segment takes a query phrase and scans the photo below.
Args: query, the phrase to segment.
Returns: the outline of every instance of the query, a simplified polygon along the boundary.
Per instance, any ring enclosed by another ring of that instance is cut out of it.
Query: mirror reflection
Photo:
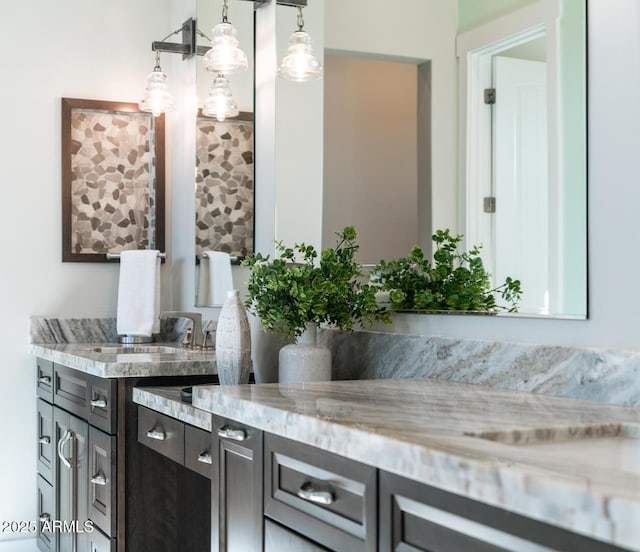
[[[253,60],[253,3],[218,0],[197,3],[198,26],[208,39],[201,40],[208,46],[238,42],[236,49],[229,55],[211,50],[204,56],[196,60],[196,76],[198,100],[200,107],[196,123],[195,220],[196,306],[220,306],[225,294],[213,293],[216,288],[211,281],[224,268],[225,282],[231,279],[228,267],[221,267],[226,261],[219,253],[229,254],[229,262],[237,263],[239,259],[252,254],[254,247]],[[244,58],[246,54],[246,69],[242,69]],[[236,71],[234,65],[242,66]]]
[[[324,47],[324,98],[306,82],[276,105],[276,144],[307,143],[303,152],[290,155],[291,148],[280,148],[276,160],[276,197],[299,199],[301,178],[296,178],[296,197],[284,176],[306,174],[316,158],[323,159],[322,197],[321,218],[322,245],[332,244],[335,231],[352,224],[359,230],[360,261],[367,264],[407,255],[413,243],[429,251],[434,230],[447,228],[466,237],[466,247],[482,245],[482,257],[498,282],[507,275],[521,280],[524,293],[520,315],[586,318],[586,1],[510,0],[500,3],[478,0],[441,3],[429,0],[398,0],[390,17],[389,3],[382,0],[310,0],[304,17],[312,23],[316,46]],[[289,201],[286,214],[278,203],[278,220],[291,216],[291,235],[279,236],[287,243],[299,240],[300,231],[313,217],[292,215],[295,205]],[[324,120],[324,144],[316,148],[317,135],[304,136],[315,117]],[[515,91],[512,100],[485,103],[485,89],[497,89],[496,98],[509,98],[504,88]],[[290,30],[291,13],[286,8],[278,11],[278,25]],[[232,0],[230,16],[247,2]],[[278,30],[278,50],[286,48],[282,35]],[[306,124],[299,124],[301,112]]]

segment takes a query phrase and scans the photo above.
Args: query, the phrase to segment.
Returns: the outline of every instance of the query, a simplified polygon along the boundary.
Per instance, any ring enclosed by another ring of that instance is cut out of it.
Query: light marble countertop
[[[146,407],[194,426],[212,432],[212,417],[210,413],[195,407],[188,403],[182,400],[180,391],[182,387],[165,387],[155,386],[153,387],[134,387],[133,392],[133,401],[138,404]]]
[[[111,343],[63,343],[59,344],[30,344],[30,351],[33,355],[80,371],[105,378],[216,374],[215,351],[196,351],[182,348],[180,344],[172,343],[149,343],[150,348],[166,347],[176,349],[172,352],[147,352],[143,353],[113,352],[99,352],[98,349],[113,350],[126,348],[126,345]],[[146,347],[144,345],[134,347]]]
[[[489,388],[480,386],[423,379],[339,381],[290,385],[194,386],[193,406],[284,437],[308,444],[419,481],[619,546],[640,552],[640,409]]]

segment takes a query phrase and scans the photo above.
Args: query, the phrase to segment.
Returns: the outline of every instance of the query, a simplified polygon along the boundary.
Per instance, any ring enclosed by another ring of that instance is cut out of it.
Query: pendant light
[[[302,7],[298,5],[298,13],[297,20],[298,30],[293,33],[289,39],[287,55],[283,59],[278,70],[278,75],[286,79],[297,82],[304,82],[319,79],[322,75],[322,67],[318,59],[313,53],[312,40],[309,34],[303,30],[304,22],[302,11]]]
[[[205,54],[202,61],[202,65],[207,71],[221,73],[226,75],[246,71],[248,67],[247,55],[238,47],[237,31],[233,25],[228,22],[228,0],[224,0],[222,15],[222,22],[214,26],[212,32],[211,47]]]
[[[139,108],[141,111],[150,112],[156,117],[168,111],[172,110],[174,105],[173,98],[168,88],[167,79],[160,66],[160,53],[156,51],[155,65],[152,72],[148,75],[143,98],[139,101]]]
[[[218,74],[211,84],[209,94],[203,105],[202,112],[204,116],[214,117],[221,122],[230,117],[236,117],[239,113],[238,107],[232,96],[228,80],[222,74]]]

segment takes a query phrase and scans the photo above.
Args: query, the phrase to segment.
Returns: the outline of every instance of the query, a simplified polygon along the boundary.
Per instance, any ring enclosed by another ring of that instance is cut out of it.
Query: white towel
[[[207,251],[206,255],[209,259],[209,306],[222,306],[227,296],[227,292],[233,290],[233,282],[230,255],[228,253],[216,251]]]
[[[210,302],[209,279],[210,281],[209,268],[209,257],[206,255],[200,255],[199,263],[197,268],[198,272],[197,283],[196,302],[196,306],[209,306]]]
[[[121,252],[117,308],[117,331],[118,335],[143,336],[150,336],[155,333],[159,333],[160,327],[159,315],[160,301],[160,259],[158,250],[128,250]]]

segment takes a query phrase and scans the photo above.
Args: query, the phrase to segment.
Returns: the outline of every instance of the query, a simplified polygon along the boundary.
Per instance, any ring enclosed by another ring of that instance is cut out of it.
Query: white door
[[[501,284],[507,276],[521,280],[523,292],[519,312],[545,314],[549,312],[550,265],[549,224],[548,131],[547,116],[547,63],[496,56],[494,60],[493,71],[496,100],[493,111],[494,115],[493,138],[494,143],[493,180],[495,203],[494,281]]]

